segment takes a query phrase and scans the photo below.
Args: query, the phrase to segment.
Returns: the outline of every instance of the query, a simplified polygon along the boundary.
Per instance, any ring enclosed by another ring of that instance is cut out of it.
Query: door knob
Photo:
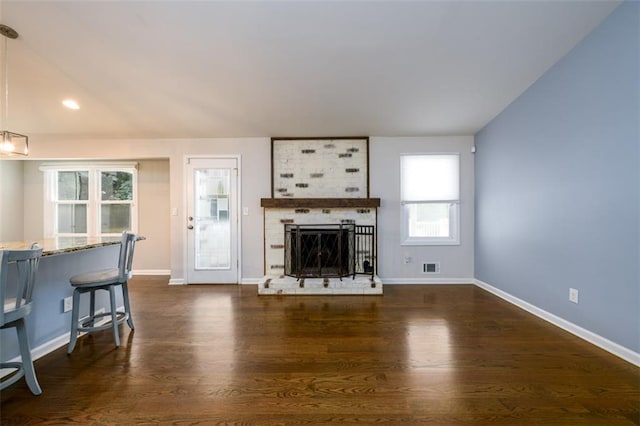
[[[189,216],[188,219],[189,221],[193,221],[193,217],[191,216]]]
[[[192,230],[194,228],[193,225],[189,225],[188,224],[187,229]]]

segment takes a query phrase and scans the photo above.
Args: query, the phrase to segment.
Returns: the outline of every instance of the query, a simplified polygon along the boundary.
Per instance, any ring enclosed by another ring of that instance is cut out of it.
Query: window
[[[131,163],[79,165],[44,165],[40,168],[45,174],[45,235],[49,237],[64,236],[118,236],[125,230],[137,231],[137,210],[136,206],[137,178],[136,164]]]
[[[401,165],[402,245],[456,245],[460,243],[459,236],[459,154],[422,154],[420,155],[401,155]]]

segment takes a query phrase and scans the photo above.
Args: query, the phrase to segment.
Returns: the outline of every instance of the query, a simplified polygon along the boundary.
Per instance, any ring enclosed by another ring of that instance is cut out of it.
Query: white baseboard
[[[69,331],[42,344],[37,347],[31,349],[32,360],[34,361],[66,345],[70,343],[70,336],[71,332]],[[4,369],[0,371],[0,378],[12,373],[15,369]],[[23,358],[19,355],[5,362],[21,362]],[[96,322],[96,326],[106,323],[111,319],[106,317]],[[106,308],[101,308],[96,311],[96,314],[106,313]],[[116,308],[117,311],[124,310],[124,306],[120,306]],[[87,332],[81,332],[79,336],[83,336]],[[88,315],[80,319],[82,321],[88,317]]]
[[[535,306],[512,295],[488,284],[480,280],[475,279],[474,282],[477,286],[517,306],[526,311],[591,343],[637,366],[640,366],[640,354],[620,345],[564,319]]]
[[[431,285],[456,284],[475,284],[475,279],[471,278],[394,278],[380,277],[380,279],[384,285],[391,284],[391,285],[398,284],[408,284]]]
[[[392,284],[417,284],[426,285],[449,284],[465,284],[470,285],[475,284],[475,279],[471,278],[391,278],[379,277],[383,285]],[[259,278],[243,278],[240,283],[243,285],[259,285],[262,281],[263,277]]]
[[[152,270],[134,270],[132,271],[134,276],[136,275],[145,276],[167,275],[171,275],[171,271],[167,269],[160,269],[156,270],[150,269]]]
[[[242,278],[239,284],[244,285],[258,285],[260,281],[260,278]],[[187,285],[187,284],[183,278],[173,278],[169,280],[168,284],[171,285]]]
[[[70,332],[68,332],[51,340],[35,348],[31,349],[31,354],[33,361],[34,361],[64,346],[68,344],[70,340]],[[14,369],[10,369],[9,368],[0,370],[0,379],[16,370]],[[20,355],[6,361],[9,363],[22,362],[21,356]]]

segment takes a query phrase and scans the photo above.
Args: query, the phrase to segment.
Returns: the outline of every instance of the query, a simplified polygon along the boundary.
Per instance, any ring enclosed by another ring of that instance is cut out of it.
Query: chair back
[[[132,275],[132,267],[133,257],[137,235],[131,232],[125,231],[122,235],[118,266],[119,270],[119,282],[126,282]]]
[[[34,243],[29,249],[23,250],[0,250],[0,300],[2,301],[3,307],[0,317],[0,327],[26,315],[30,312],[35,280],[40,258],[42,254],[42,247]],[[9,282],[9,263],[15,263],[17,271],[16,279]]]

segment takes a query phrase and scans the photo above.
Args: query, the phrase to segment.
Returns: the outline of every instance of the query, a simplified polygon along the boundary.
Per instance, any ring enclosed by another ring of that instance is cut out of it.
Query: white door
[[[187,171],[187,210],[186,214],[187,250],[187,283],[238,283],[238,237],[237,186],[238,158],[189,158],[186,165]]]

